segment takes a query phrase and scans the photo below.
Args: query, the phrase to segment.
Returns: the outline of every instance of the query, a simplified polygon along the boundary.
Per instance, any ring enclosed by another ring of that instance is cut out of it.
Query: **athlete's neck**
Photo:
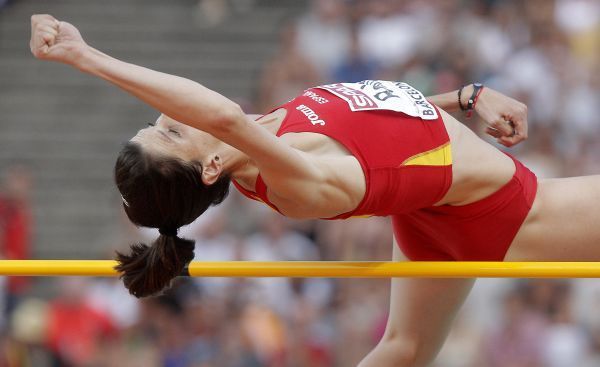
[[[257,169],[254,163],[249,156],[237,149],[229,145],[223,143],[215,150],[215,155],[218,156],[221,161],[223,173],[228,175],[234,180],[244,182],[249,181],[253,182],[252,175],[256,176],[257,172]]]
[[[224,144],[222,154],[224,154],[224,171],[228,173],[232,179],[236,180],[240,184],[247,189],[254,190],[256,179],[259,173],[258,168],[253,160],[244,153],[228,145]],[[256,115],[248,115],[248,118],[275,135],[279,129],[286,114],[286,109],[278,109],[264,116]]]
[[[247,155],[241,151],[223,142],[219,141],[213,149],[214,153],[210,155],[211,157],[218,156],[221,161],[222,168],[222,172],[228,175],[247,189],[254,190],[257,175],[259,174],[258,168],[253,160]],[[248,119],[264,128],[275,135],[279,129],[282,121],[286,113],[286,109],[279,109],[271,113],[263,116],[257,115],[248,115]]]

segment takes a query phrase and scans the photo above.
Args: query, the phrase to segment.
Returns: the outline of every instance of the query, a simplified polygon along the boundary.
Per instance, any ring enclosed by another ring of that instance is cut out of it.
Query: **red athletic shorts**
[[[476,202],[462,206],[452,206],[446,205],[421,209],[405,215],[392,216],[395,237],[402,251],[410,260],[451,261],[502,261],[508,249],[532,206],[537,190],[537,177],[519,161],[513,158],[516,166],[516,172],[510,181],[493,194]]]

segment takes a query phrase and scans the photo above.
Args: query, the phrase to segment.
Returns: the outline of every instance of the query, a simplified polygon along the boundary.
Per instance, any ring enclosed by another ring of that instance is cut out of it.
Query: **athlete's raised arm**
[[[39,59],[60,62],[74,67],[84,72],[104,79],[132,94],[153,107],[174,119],[212,134],[227,128],[227,124],[241,116],[241,112],[235,103],[219,94],[191,80],[155,71],[115,59],[87,45],[77,29],[71,24],[57,20],[50,15],[34,15],[31,20],[32,34],[30,44],[32,53]]]
[[[475,106],[475,110],[488,126],[486,132],[497,139],[498,143],[508,146],[512,146],[526,139],[528,135],[527,120],[527,109],[526,105],[486,86],[482,91]],[[458,98],[458,90],[429,97],[429,100],[443,109],[449,112],[456,111],[460,109]],[[463,88],[461,95],[461,103],[463,107],[467,106],[468,100],[473,94],[473,85],[469,84]]]
[[[31,20],[32,34],[30,45],[32,53],[39,59],[60,62],[74,67],[84,72],[103,79],[126,91],[175,120],[208,133],[243,152],[255,161],[270,189],[282,198],[297,198],[302,201],[319,196],[311,192],[312,185],[307,185],[308,181],[317,186],[322,178],[321,171],[304,156],[279,140],[272,134],[249,119],[235,102],[191,80],[155,71],[115,59],[87,45],[77,29],[67,22],[59,21],[50,15],[34,15]]]

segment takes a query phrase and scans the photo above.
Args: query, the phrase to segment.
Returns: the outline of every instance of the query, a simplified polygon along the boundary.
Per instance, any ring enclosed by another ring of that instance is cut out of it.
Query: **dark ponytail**
[[[194,257],[194,241],[177,237],[177,229],[192,222],[210,206],[221,203],[227,195],[230,181],[225,175],[212,185],[205,185],[201,180],[202,167],[199,162],[185,162],[177,159],[162,157],[155,157],[146,152],[137,144],[129,141],[120,153],[115,166],[115,180],[123,199],[123,207],[130,220],[136,225],[155,228],[159,228],[160,235],[150,246],[140,243],[132,245],[130,254],[117,253],[116,259],[119,263],[115,269],[119,272],[125,285],[131,294],[139,298],[155,294],[169,286],[173,278],[181,274],[185,267]]]
[[[159,292],[170,285],[171,280],[175,277],[182,274],[185,267],[194,257],[194,241],[180,238],[176,236],[169,236],[162,234],[152,243],[151,247],[141,243],[132,245],[130,254],[128,255],[117,252],[116,258],[119,263],[115,269],[121,273],[121,277],[125,286],[131,294],[138,298],[148,296]]]

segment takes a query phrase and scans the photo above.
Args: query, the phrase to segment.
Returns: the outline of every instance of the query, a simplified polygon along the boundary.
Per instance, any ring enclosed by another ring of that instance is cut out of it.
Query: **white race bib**
[[[398,82],[375,80],[367,80],[356,83],[338,83],[314,87],[329,91],[347,102],[352,111],[377,110],[390,110],[404,113],[410,116],[419,117],[425,120],[434,120],[438,118],[438,114],[432,104],[428,102],[421,92],[407,84],[402,82]]]

